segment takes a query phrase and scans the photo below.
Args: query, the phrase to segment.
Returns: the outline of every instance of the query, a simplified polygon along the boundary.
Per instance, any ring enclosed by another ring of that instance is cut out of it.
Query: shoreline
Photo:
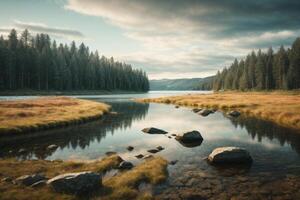
[[[104,115],[110,111],[110,106],[106,104],[98,102],[67,97],[42,97],[40,98],[23,100],[1,101],[0,104],[0,137],[24,134],[29,132],[33,132],[67,126],[73,124],[77,124],[101,118]]]
[[[161,103],[194,108],[211,108],[221,110],[225,112],[232,110],[236,110],[247,116],[255,117],[256,118],[273,122],[284,127],[293,129],[300,133],[300,91],[282,92],[283,91],[262,92],[227,92],[220,92],[209,94],[197,94],[174,96],[168,97],[152,98],[136,99],[137,102],[150,103]]]

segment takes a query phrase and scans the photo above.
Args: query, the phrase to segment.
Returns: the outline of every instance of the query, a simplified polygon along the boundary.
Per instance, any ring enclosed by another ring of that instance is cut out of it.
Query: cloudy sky
[[[38,0],[0,0],[0,34],[6,35],[12,27],[18,30],[29,29],[32,33],[42,32],[47,33],[60,42],[68,43],[73,40],[86,43],[93,50],[97,50],[102,54],[108,57],[112,56],[117,59],[131,64],[135,67],[144,69],[151,79],[168,78],[179,78],[202,77],[215,74],[220,69],[230,64],[234,58],[241,58],[251,50],[260,48],[265,49],[271,46],[275,48],[282,44],[288,47],[300,34],[300,0],[179,0]]]

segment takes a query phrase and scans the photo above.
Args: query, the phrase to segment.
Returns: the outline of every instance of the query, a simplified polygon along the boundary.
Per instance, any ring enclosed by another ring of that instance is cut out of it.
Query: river
[[[150,188],[143,186],[142,190],[148,189],[166,199],[178,196],[178,190],[181,196],[187,193],[195,193],[209,198],[218,195],[234,193],[246,195],[253,194],[253,190],[257,190],[258,197],[263,197],[274,190],[280,190],[281,183],[291,184],[291,178],[299,181],[300,173],[300,135],[294,131],[271,123],[253,118],[247,118],[242,115],[238,118],[230,118],[218,111],[206,117],[193,113],[190,108],[181,107],[176,109],[173,105],[156,104],[154,103],[146,104],[134,102],[131,98],[143,98],[194,93],[204,93],[206,92],[184,91],[180,92],[158,91],[145,94],[84,96],[77,97],[107,103],[112,106],[112,110],[119,114],[107,116],[102,119],[84,124],[57,129],[34,133],[31,137],[0,138],[0,157],[15,157],[19,159],[44,159],[53,160],[57,159],[66,160],[89,160],[101,158],[109,151],[115,151],[124,159],[137,164],[142,161],[136,158],[137,154],[148,154],[147,150],[160,146],[166,148],[157,154],[169,160],[178,160],[177,164],[168,166],[169,177],[167,182],[155,188]],[[246,148],[250,153],[254,161],[251,166],[245,166],[222,168],[213,167],[204,160],[213,149],[221,146],[236,146]],[[192,148],[184,146],[175,140],[164,135],[149,135],[140,131],[146,127],[156,127],[172,133],[194,130],[198,130],[202,135],[204,139],[201,145]],[[281,195],[294,195],[295,191],[299,191],[299,185],[293,185],[288,192]],[[58,149],[49,151],[46,147],[52,144],[59,145]],[[25,97],[1,97],[2,100],[23,98]],[[131,152],[125,148],[130,145],[135,149]],[[19,149],[25,149],[25,152],[19,153]]]

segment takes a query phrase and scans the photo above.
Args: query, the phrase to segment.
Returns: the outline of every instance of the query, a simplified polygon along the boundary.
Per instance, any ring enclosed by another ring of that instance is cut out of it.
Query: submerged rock
[[[156,153],[160,151],[157,149],[151,149],[147,151],[150,153]]]
[[[198,113],[203,116],[207,116],[212,113],[213,113],[213,111],[209,109],[204,109],[199,112]]]
[[[39,174],[33,174],[31,175],[25,175],[20,177],[15,180],[16,183],[19,184],[27,186],[30,186],[36,183],[37,182],[44,180],[45,180],[47,179],[43,176]]]
[[[203,141],[203,137],[201,136],[200,132],[194,130],[194,131],[187,132],[181,133],[176,135],[175,139],[180,142],[183,146],[188,147],[193,147],[201,145],[202,141]]]
[[[136,158],[140,159],[144,157],[144,155],[143,154],[139,154],[135,156]]]
[[[175,108],[179,108],[178,104],[177,106],[176,104]]]
[[[83,194],[99,188],[102,184],[102,182],[101,175],[97,173],[88,171],[83,172],[73,173],[68,173],[57,176],[47,181],[47,184],[52,186],[55,191],[58,192],[76,194]]]
[[[160,151],[164,150],[165,149],[161,146],[159,146],[155,148]]]
[[[232,117],[236,117],[240,116],[240,112],[239,112],[235,110],[233,111],[228,112],[228,115]]]
[[[195,113],[196,113],[200,112],[202,109],[203,108],[195,108],[191,110]]]
[[[163,130],[157,128],[151,127],[147,128],[144,128],[142,131],[149,134],[166,134],[167,132]]]
[[[174,165],[179,161],[177,160],[173,160],[169,162],[170,165]]]
[[[128,146],[127,149],[129,151],[131,151],[135,148],[132,146]]]
[[[209,155],[208,160],[210,163],[215,164],[222,164],[222,163],[226,164],[235,163],[248,163],[252,162],[252,159],[249,153],[249,152],[242,148],[236,147],[221,147],[213,150],[213,152]]]
[[[119,169],[124,170],[132,169],[133,168],[133,164],[130,162],[126,161],[122,161],[119,166]]]
[[[113,151],[109,151],[105,153],[107,156],[116,155],[117,153]]]

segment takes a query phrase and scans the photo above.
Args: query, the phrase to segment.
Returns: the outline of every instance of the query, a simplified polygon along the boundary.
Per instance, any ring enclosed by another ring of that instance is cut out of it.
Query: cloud
[[[27,29],[30,31],[37,33],[45,33],[54,36],[67,38],[74,39],[83,39],[84,37],[84,35],[79,31],[70,29],[54,27],[50,27],[44,24],[40,23],[24,22],[17,20],[14,21],[14,26],[19,29],[23,29],[21,30]]]
[[[186,74],[198,76],[202,73],[211,75],[228,63],[232,62],[234,58],[240,58],[251,50],[259,48],[266,48],[270,46],[289,45],[300,32],[300,1],[296,0],[283,1],[281,0],[257,0],[249,1],[227,0],[217,0],[213,1],[209,0],[174,0],[170,1],[152,0],[116,0],[112,1],[102,0],[68,0],[65,8],[82,14],[100,17],[104,19],[107,23],[120,27],[123,31],[126,37],[139,41],[143,48],[140,52],[133,53],[129,55],[119,55],[119,57],[130,63],[140,65],[149,72],[150,77],[156,78],[162,74],[170,74],[174,77]]]

